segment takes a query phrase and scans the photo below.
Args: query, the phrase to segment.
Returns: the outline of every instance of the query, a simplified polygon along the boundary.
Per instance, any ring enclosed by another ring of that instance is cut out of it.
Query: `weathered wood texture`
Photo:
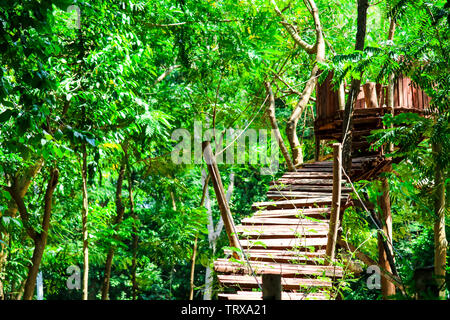
[[[341,186],[341,197],[337,191],[333,202],[333,180],[339,181],[333,169],[333,161],[319,161],[305,164],[297,168],[297,172],[287,172],[272,184],[267,194],[268,200],[254,203],[252,207],[255,211],[253,216],[242,219],[240,224],[234,228],[246,258],[239,261],[229,257],[234,253],[231,249],[224,250],[226,258],[217,259],[214,263],[214,268],[218,275],[219,284],[223,292],[219,293],[219,299],[236,300],[262,300],[262,292],[254,290],[262,287],[262,274],[281,274],[282,300],[319,300],[334,299],[333,286],[344,274],[344,269],[327,263],[328,259],[326,250],[329,239],[330,219],[333,203],[337,211],[340,204],[342,210],[349,205],[358,205],[357,201],[348,201],[352,190],[342,182]],[[368,173],[375,174],[387,165],[381,157],[352,158],[352,173],[361,176]],[[339,236],[332,246],[340,241]],[[351,180],[359,178],[353,175]],[[334,220],[339,221],[338,214]]]
[[[328,235],[328,240],[326,248],[326,253],[328,258],[333,261],[335,257],[335,251],[341,212],[340,200],[341,196],[342,174],[342,149],[341,144],[338,143],[333,145],[333,178],[332,201],[332,208],[330,218],[329,230]]]
[[[272,185],[267,195],[268,201],[253,203],[254,215],[243,219],[235,228],[239,241],[248,261],[244,260],[239,261],[229,258],[216,259],[213,266],[218,275],[219,285],[227,292],[218,294],[220,299],[238,300],[249,299],[262,299],[262,292],[251,292],[256,288],[262,288],[263,275],[274,274],[281,276],[281,299],[307,299],[319,300],[330,299],[333,282],[343,276],[344,269],[331,265],[325,265],[326,258],[325,251],[328,239],[329,221],[332,203],[332,189],[333,181],[332,164],[328,161],[320,161],[312,163],[306,163],[299,167],[297,172],[288,172]],[[334,201],[345,203],[350,192],[348,187],[341,186],[343,191],[342,197],[337,197]],[[356,168],[361,168],[363,162],[357,160],[353,162]],[[227,248],[224,252],[228,257],[234,252]]]
[[[382,150],[374,151],[369,149],[370,144],[366,139],[372,130],[382,129],[382,117],[387,113],[391,113],[392,109],[388,107],[388,88],[379,84],[371,83],[367,83],[362,86],[356,100],[354,113],[353,126],[353,141],[352,145],[353,151],[356,155],[382,154]],[[315,122],[315,135],[317,140],[333,140],[342,141],[342,133],[343,111],[339,109],[338,90],[334,90],[332,82],[333,73],[330,73],[324,82],[316,86],[316,110],[317,114]],[[406,112],[412,112],[422,114],[426,114],[430,104],[430,98],[416,85],[408,78],[400,75],[394,82],[394,114]]]

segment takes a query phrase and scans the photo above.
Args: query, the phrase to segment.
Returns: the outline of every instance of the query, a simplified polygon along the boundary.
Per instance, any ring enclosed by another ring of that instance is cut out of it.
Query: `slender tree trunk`
[[[27,230],[27,232],[34,241],[35,246],[24,288],[23,299],[25,300],[29,300],[33,299],[36,282],[36,278],[39,271],[39,268],[46,245],[50,223],[53,195],[55,189],[58,182],[59,172],[57,169],[53,169],[51,173],[44,197],[44,212],[41,225],[42,231],[38,234],[29,223],[29,216],[22,198],[13,189],[11,193],[21,212],[21,217]]]
[[[115,202],[116,204],[116,216],[113,222],[115,232],[117,232],[122,221],[124,213],[124,207],[122,201],[122,189],[125,172],[126,166],[126,160],[124,159],[121,164],[119,171],[119,174],[116,186]],[[105,272],[101,290],[101,300],[109,300],[109,292],[111,273],[112,264],[114,256],[115,251],[115,247],[113,245],[109,248],[105,264]],[[114,238],[118,241],[118,237],[115,233]],[[127,157],[125,154],[125,158]]]
[[[352,163],[352,141],[353,119],[354,106],[360,90],[361,80],[354,77],[351,82],[351,88],[345,106],[343,124],[343,166],[345,171],[350,174]],[[367,10],[369,6],[368,0],[358,0],[358,7],[357,28],[355,50],[364,51],[364,45],[366,32],[367,14]]]
[[[105,264],[105,273],[102,286],[101,293],[101,299],[104,300],[109,300],[109,291],[111,274],[112,264],[115,249],[114,247],[110,247],[108,251],[108,252]]]
[[[87,228],[88,208],[88,202],[87,179],[87,156],[86,143],[83,143],[82,148],[82,228],[83,250],[83,282],[82,286],[83,290],[82,300],[88,300],[88,289],[89,267],[89,263],[88,232]]]
[[[269,103],[267,108],[266,113],[270,121],[271,125],[279,146],[284,157],[289,171],[296,171],[295,167],[291,159],[288,151],[285,145],[280,132],[277,122],[275,114],[275,100],[270,83],[266,82],[265,84],[267,93],[269,96]],[[297,141],[298,143],[298,138]]]
[[[444,173],[442,168],[436,160],[435,177],[434,176],[435,184],[435,190],[434,209],[435,213],[434,232],[434,273],[439,290],[439,297],[445,299],[445,285],[446,265],[447,249],[448,243],[446,238],[445,221],[445,190]],[[432,143],[433,153],[436,155],[442,152],[442,147],[441,143]]]
[[[32,300],[34,295],[36,280],[39,270],[40,262],[41,262],[45,247],[43,240],[39,238],[34,241],[35,246],[31,260],[31,265],[28,272],[27,279],[25,283],[23,298],[25,300]]]
[[[386,241],[388,249],[392,255],[393,251],[392,234],[392,222],[391,207],[389,193],[389,184],[387,178],[384,177],[380,179],[381,181],[381,194],[378,198],[378,203],[381,209],[379,216],[382,224],[384,233],[387,237]],[[384,244],[382,235],[380,233],[378,237],[379,265],[389,273],[393,273]],[[388,299],[389,296],[394,296],[396,291],[394,284],[384,277],[381,277],[381,291],[384,299]]]
[[[39,158],[33,166],[29,167],[23,174],[15,177],[13,182],[15,191],[17,194],[17,196],[23,199],[30,185],[33,178],[38,174],[42,167],[44,162],[43,158]],[[3,286],[4,280],[3,272],[6,265],[8,256],[5,244],[9,242],[9,234],[6,232],[0,232],[0,300],[5,299],[4,284]],[[7,208],[2,214],[0,211],[0,217],[5,216],[15,217],[18,210],[17,202],[12,198],[8,203]]]
[[[194,292],[194,283],[195,269],[195,265],[197,250],[197,240],[198,238],[196,236],[194,243],[192,256],[191,260],[191,264],[190,283],[190,291],[189,300],[193,300]]]
[[[277,15],[282,19],[281,23],[285,28],[297,44],[309,54],[316,54],[315,58],[316,62],[322,62],[325,58],[325,43],[318,10],[317,6],[314,0],[305,0],[305,5],[312,16],[314,20],[316,36],[316,41],[313,46],[302,40],[297,31],[295,26],[289,23],[284,19],[282,11],[280,11],[274,0],[270,0]],[[317,63],[313,68],[311,72],[310,78],[307,82],[297,105],[291,115],[287,123],[286,130],[287,137],[292,151],[292,165],[294,168],[303,162],[303,154],[296,131],[298,121],[301,116],[303,109],[307,106],[316,83],[316,78],[318,71]],[[291,171],[296,171],[294,170],[288,169]]]
[[[133,223],[132,232],[133,230],[132,257],[131,275],[132,285],[132,300],[136,300],[137,297],[138,287],[136,279],[137,261],[137,252],[139,239],[138,234],[138,225],[139,221],[134,209],[135,205],[134,203],[133,188],[131,171],[129,167],[128,174],[128,188],[130,207],[130,214],[133,219]]]
[[[287,138],[289,142],[292,154],[293,160],[292,160],[294,167],[299,165],[303,163],[303,152],[301,148],[297,134],[297,125],[303,111],[306,107],[317,82],[316,77],[319,70],[317,65],[312,69],[310,78],[306,84],[301,97],[290,117],[287,122],[286,127],[286,132]]]
[[[204,207],[206,208],[208,215],[208,221],[209,221],[207,226],[208,230],[208,234],[209,246],[211,250],[213,259],[215,254],[215,237],[213,218],[211,208],[211,201],[209,195],[208,182],[206,170],[202,170],[202,177],[203,195],[202,200],[204,200]],[[212,267],[208,264],[205,271],[205,286],[203,298],[205,300],[212,300]]]

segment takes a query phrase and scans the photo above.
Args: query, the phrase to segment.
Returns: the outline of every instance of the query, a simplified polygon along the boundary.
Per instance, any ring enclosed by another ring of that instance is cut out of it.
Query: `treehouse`
[[[302,164],[294,171],[287,172],[271,184],[267,194],[267,201],[254,203],[252,207],[255,212],[252,217],[242,219],[241,224],[234,227],[227,203],[222,204],[224,221],[229,221],[228,234],[231,246],[240,249],[240,256],[236,251],[225,249],[225,258],[217,259],[214,264],[220,288],[219,299],[232,300],[275,299],[298,300],[325,300],[337,298],[334,288],[345,275],[347,267],[360,274],[362,270],[350,257],[354,256],[367,266],[378,265],[381,271],[381,288],[384,297],[394,295],[397,289],[404,293],[404,286],[395,268],[392,244],[387,239],[392,239],[392,220],[389,198],[389,185],[386,178],[380,177],[379,173],[390,170],[392,159],[385,157],[383,148],[373,152],[367,139],[372,130],[383,129],[383,116],[388,113],[393,114],[412,112],[424,115],[429,107],[431,99],[407,77],[399,76],[394,83],[393,108],[388,107],[388,87],[374,83],[365,83],[359,90],[353,116],[353,144],[351,169],[349,174],[351,182],[361,179],[380,179],[381,194],[377,199],[381,211],[377,213],[364,192],[358,197],[351,195],[354,191],[343,176],[341,143],[333,143],[333,158],[319,160],[320,143],[316,143],[316,161]],[[343,94],[333,89],[331,73],[322,84],[318,85],[316,98],[317,114],[314,127],[316,140],[335,140],[342,142],[342,129],[344,117]],[[345,241],[341,236],[339,227],[346,208],[351,206],[357,207],[369,214],[372,220],[377,221],[377,227],[386,237],[378,237],[379,258],[376,262],[357,247]],[[335,263],[338,249],[346,264],[345,268]],[[214,165],[209,165],[210,176],[219,176]],[[221,182],[212,180],[218,191]]]
[[[394,83],[394,111],[388,106],[388,86],[372,83],[367,83],[360,87],[360,91],[355,104],[353,120],[353,140],[352,151],[355,156],[365,157],[376,156],[382,156],[384,152],[383,148],[375,151],[370,149],[370,144],[366,139],[372,130],[383,129],[383,116],[387,113],[394,113],[395,115],[406,112],[413,112],[423,115],[429,107],[430,103],[430,98],[416,85],[408,78],[403,76],[399,76]],[[342,143],[342,137],[344,114],[344,110],[343,102],[339,102],[339,90],[334,90],[332,82],[332,73],[330,73],[324,82],[316,86],[316,106],[317,114],[314,126],[315,137],[317,142],[321,140],[336,140]]]

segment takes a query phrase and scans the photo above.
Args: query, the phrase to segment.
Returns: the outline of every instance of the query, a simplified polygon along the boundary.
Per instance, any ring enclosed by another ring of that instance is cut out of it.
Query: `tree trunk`
[[[194,290],[194,283],[195,269],[195,265],[197,249],[197,238],[196,236],[194,243],[192,256],[191,263],[190,283],[190,291],[189,300],[193,300]]]
[[[101,293],[101,299],[104,300],[109,300],[109,291],[111,274],[112,264],[113,259],[114,255],[115,247],[110,247],[107,256],[105,264],[105,273],[102,286]]]
[[[30,185],[33,178],[38,174],[42,167],[44,162],[43,158],[39,158],[33,166],[29,167],[22,175],[14,177],[13,182],[14,187],[15,191],[19,197],[23,199]],[[4,287],[3,283],[4,279],[4,274],[3,269],[5,268],[7,261],[7,251],[5,247],[5,243],[8,243],[9,235],[7,232],[0,232],[0,300],[5,299]],[[8,203],[7,208],[3,213],[3,215],[0,211],[0,217],[4,216],[8,216],[15,217],[18,210],[17,202],[12,198]]]
[[[266,91],[269,96],[269,103],[266,112],[267,115],[271,124],[272,129],[274,133],[282,153],[287,165],[289,171],[296,171],[295,167],[291,159],[288,151],[285,145],[280,132],[277,122],[275,114],[275,99],[269,82],[265,82]],[[298,144],[298,138],[297,141]]]
[[[132,283],[132,300],[136,300],[137,297],[138,287],[136,279],[137,261],[137,252],[139,239],[138,234],[138,218],[134,210],[135,205],[134,202],[133,189],[131,173],[130,167],[128,170],[128,188],[130,207],[130,214],[133,219],[133,225],[132,229],[133,233],[132,254],[131,279]]]
[[[44,198],[44,212],[41,226],[42,230],[39,234],[34,230],[28,230],[28,234],[33,236],[32,238],[35,244],[34,250],[25,284],[23,296],[23,300],[32,300],[34,293],[36,282],[36,278],[39,271],[39,268],[46,245],[50,223],[53,194],[58,182],[59,172],[57,169],[52,169]],[[25,228],[33,228],[29,224],[27,211],[22,199],[21,197],[18,204],[19,210],[26,210],[20,214],[25,219],[24,223],[27,227]],[[19,199],[17,194],[13,191],[15,200]]]
[[[380,207],[381,211],[379,215],[381,223],[383,227],[383,231],[387,238],[388,239],[383,239],[383,237],[380,233],[378,236],[378,241],[379,263],[380,267],[384,269],[389,273],[393,273],[388,257],[388,253],[386,251],[384,241],[387,243],[387,247],[392,258],[393,249],[392,230],[392,222],[391,207],[389,193],[389,184],[387,178],[384,177],[380,179],[381,181],[381,194],[377,200]],[[395,295],[395,285],[383,276],[381,279],[381,291],[384,299],[388,299],[389,296]]]
[[[202,199],[204,203],[204,207],[206,208],[208,215],[208,220],[209,222],[207,226],[208,234],[209,246],[211,250],[212,256],[214,258],[216,247],[214,227],[212,212],[211,207],[211,201],[209,195],[208,183],[205,170],[202,170],[202,178],[203,194]],[[212,270],[211,265],[207,264],[205,272],[205,286],[203,298],[205,300],[212,300],[212,284],[213,280],[212,275]]]
[[[353,114],[355,102],[360,90],[361,79],[352,78],[351,87],[345,106],[343,124],[343,162],[344,170],[349,174],[350,174],[352,162],[352,141],[353,119]],[[357,28],[355,50],[363,51],[364,47],[367,18],[368,0],[358,0],[358,5]]]
[[[88,287],[89,265],[88,231],[87,228],[88,206],[87,176],[87,158],[86,143],[83,143],[82,148],[82,228],[83,250],[83,282],[82,286],[83,290],[82,297],[83,300],[88,300]]]
[[[287,122],[286,127],[286,134],[290,145],[293,158],[293,165],[297,166],[303,163],[303,153],[298,138],[296,130],[298,121],[304,109],[307,105],[310,99],[312,93],[315,87],[318,69],[317,65],[312,68],[310,77],[302,93],[301,99],[300,99],[290,117]]]
[[[296,131],[297,124],[303,110],[307,105],[310,99],[312,92],[315,87],[318,70],[317,64],[313,68],[311,72],[310,78],[307,82],[297,105],[291,115],[287,123],[286,130],[287,138],[290,145],[293,159],[292,162],[294,168],[303,162],[303,155]],[[312,16],[314,20],[316,36],[316,41],[313,46],[303,41],[297,32],[296,27],[289,23],[285,20],[282,13],[277,6],[274,0],[271,0],[272,4],[276,13],[282,19],[281,23],[285,28],[297,44],[304,49],[307,53],[316,55],[315,59],[317,63],[324,61],[325,57],[325,43],[318,11],[315,1],[311,0],[305,0],[305,5]],[[294,170],[288,169],[291,171],[296,171]],[[275,119],[274,114],[273,117]]]
[[[439,290],[439,297],[445,299],[445,288],[446,260],[448,243],[447,243],[445,227],[445,190],[444,173],[442,168],[436,160],[435,177],[434,176],[435,184],[435,190],[434,209],[435,213],[434,232],[434,273]],[[435,156],[442,152],[442,145],[439,143],[432,143],[433,152]]]
[[[117,232],[122,221],[124,213],[124,207],[122,201],[122,189],[125,172],[126,164],[126,155],[123,161],[122,161],[116,186],[115,200],[116,206],[116,216],[113,222],[115,232],[114,239],[118,240]],[[112,264],[115,251],[115,246],[112,245],[108,251],[107,258],[105,264],[105,272],[101,290],[101,300],[109,300],[109,292],[111,273]]]

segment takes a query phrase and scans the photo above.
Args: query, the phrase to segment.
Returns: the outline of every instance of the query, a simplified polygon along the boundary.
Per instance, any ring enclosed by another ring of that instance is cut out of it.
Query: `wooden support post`
[[[262,277],[263,300],[281,300],[281,275],[279,274],[263,274]]]
[[[321,141],[320,138],[317,137],[317,135],[315,135],[315,152],[314,157],[315,161],[319,161],[320,155],[320,145]]]
[[[342,148],[340,143],[334,143],[333,146],[333,156],[334,160],[333,167],[333,178],[332,201],[332,208],[331,212],[329,225],[328,240],[326,250],[326,254],[329,258],[330,262],[334,260],[335,256],[335,251],[337,239],[340,217],[341,188],[342,176]]]
[[[231,213],[225,194],[219,171],[217,165],[215,157],[213,154],[209,141],[203,141],[202,144],[203,152],[204,156],[214,189],[219,208],[224,225],[229,241],[231,247],[240,248],[239,243],[235,230],[233,219]],[[233,255],[236,259],[240,259],[239,255],[233,250]]]
[[[390,262],[389,261],[388,254],[390,254],[392,259],[393,259],[392,255],[393,251],[392,242],[392,220],[390,200],[389,193],[389,184],[387,179],[388,178],[384,177],[380,179],[381,181],[381,194],[377,200],[381,210],[379,214],[379,218],[381,222],[383,230],[388,239],[384,240],[381,234],[378,235],[379,263],[382,268],[391,273],[393,273]],[[389,296],[395,295],[395,285],[391,282],[384,278],[382,278],[381,281],[382,292],[384,299],[388,299]],[[384,241],[386,242],[387,246],[384,245]]]
[[[378,101],[376,91],[376,83],[374,82],[369,82],[363,85],[364,96],[366,107],[367,108],[378,108]]]
[[[340,85],[338,93],[338,100],[339,110],[345,110],[345,88],[344,83],[343,81]]]

